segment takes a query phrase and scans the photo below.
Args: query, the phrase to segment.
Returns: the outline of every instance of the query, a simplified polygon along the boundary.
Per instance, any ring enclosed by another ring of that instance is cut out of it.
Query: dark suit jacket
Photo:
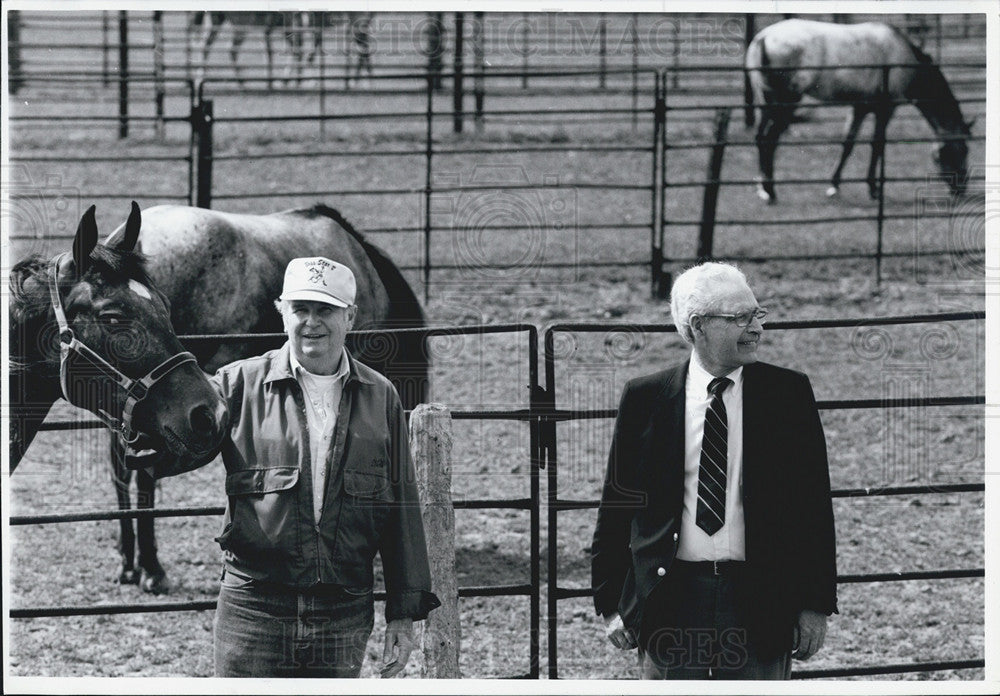
[[[746,534],[746,572],[738,604],[748,628],[750,638],[762,659],[789,651],[796,617],[805,607],[828,615],[837,611],[835,537],[825,440],[809,379],[804,374],[760,362],[743,367],[743,498]],[[678,545],[684,490],[685,386],[688,362],[627,383],[619,407],[592,548],[592,582],[596,611],[604,616],[619,611],[624,622],[643,639],[651,628],[643,625],[643,610],[648,598],[669,575]]]

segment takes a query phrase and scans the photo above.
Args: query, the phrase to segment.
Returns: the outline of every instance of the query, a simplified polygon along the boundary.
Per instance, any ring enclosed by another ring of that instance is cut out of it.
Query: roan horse
[[[285,266],[294,257],[323,255],[348,265],[356,275],[358,311],[354,331],[423,327],[426,321],[418,300],[398,268],[379,248],[366,240],[336,210],[322,205],[259,216],[226,213],[197,208],[167,205],[150,208],[143,212],[145,236],[141,247],[148,259],[150,275],[170,300],[172,325],[180,335],[217,334],[281,333],[282,323],[273,301],[280,295]],[[425,400],[428,387],[428,360],[423,335],[418,332],[353,334],[347,338],[354,355],[392,379],[407,409]],[[202,366],[210,372],[233,360],[264,351],[260,343],[214,341],[190,346]],[[160,593],[168,590],[165,574],[156,559],[152,517],[147,525],[137,526],[140,560],[159,573],[157,584],[142,589]],[[130,468],[123,463],[119,447],[112,457],[116,464],[119,507],[128,508]],[[126,571],[130,565],[135,537],[129,520],[121,521],[121,552]],[[154,483],[140,468],[137,472],[138,497],[144,504],[153,505]],[[120,227],[109,239],[116,240],[125,231]]]
[[[187,28],[187,45],[191,47],[193,37],[197,35],[197,55],[199,62],[196,70],[195,83],[200,84],[204,79],[205,69],[212,46],[223,24],[228,23],[233,27],[229,54],[234,73],[241,87],[245,84],[238,58],[241,47],[250,29],[256,28],[262,30],[266,55],[266,76],[268,89],[272,87],[274,55],[272,43],[272,33],[277,29],[282,33],[290,51],[290,63],[286,72],[286,82],[293,69],[297,83],[301,80],[303,65],[305,34],[312,31],[310,27],[311,13],[286,11],[198,11],[191,14]]]
[[[203,458],[218,450],[228,417],[225,405],[196,364],[193,354],[184,352],[170,324],[168,303],[148,278],[143,257],[133,251],[141,225],[140,209],[133,201],[131,214],[116,244],[100,245],[93,206],[82,216],[71,251],[47,261],[36,255],[18,262],[10,272],[9,338],[10,352],[9,391],[11,414],[10,471],[17,467],[54,402],[61,396],[72,404],[92,412],[113,429],[120,446],[163,449],[182,457]]]
[[[793,120],[794,113],[804,94],[823,102],[848,103],[852,106],[841,155],[826,195],[837,195],[843,169],[863,120],[871,112],[875,117],[872,152],[867,174],[868,191],[873,200],[879,196],[876,169],[885,149],[886,126],[899,103],[914,103],[941,142],[933,155],[942,176],[955,196],[963,195],[966,189],[968,140],[972,123],[964,121],[960,107],[939,67],[900,31],[881,22],[846,25],[791,18],[765,28],[755,36],[748,47],[745,59],[747,86],[747,126],[753,125],[755,98],[761,107],[761,121],[756,134],[760,168],[758,197],[774,203],[774,157],[779,137]]]

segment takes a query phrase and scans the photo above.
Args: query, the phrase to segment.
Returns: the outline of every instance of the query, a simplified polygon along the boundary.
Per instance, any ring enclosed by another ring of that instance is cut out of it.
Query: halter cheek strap
[[[65,316],[58,290],[58,269],[67,252],[57,258],[50,271],[49,289],[51,301],[60,333],[60,382],[63,396],[69,403],[91,410],[128,445],[133,445],[146,434],[132,428],[132,419],[135,408],[149,393],[154,386],[171,372],[187,362],[196,362],[195,356],[189,352],[181,352],[165,360],[143,377],[137,380],[128,377],[90,348],[77,339]],[[102,409],[91,409],[85,404],[75,403],[68,382],[68,366],[71,356],[83,360],[126,393],[121,418],[116,418]]]

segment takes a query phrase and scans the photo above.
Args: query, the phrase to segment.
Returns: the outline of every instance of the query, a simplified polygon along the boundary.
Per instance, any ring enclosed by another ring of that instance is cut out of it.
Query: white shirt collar
[[[300,379],[304,376],[314,377],[319,378],[330,377],[335,380],[345,377],[349,371],[349,363],[347,355],[346,346],[342,350],[341,358],[337,372],[333,375],[329,376],[323,375],[316,375],[308,371],[297,359],[293,351],[289,349],[289,359],[291,370],[296,379]]]
[[[708,394],[708,385],[715,377],[704,368],[696,351],[692,351],[689,368],[688,383],[690,393],[701,398],[706,398]],[[724,376],[733,381],[734,385],[739,385],[742,375],[743,366],[740,366]]]

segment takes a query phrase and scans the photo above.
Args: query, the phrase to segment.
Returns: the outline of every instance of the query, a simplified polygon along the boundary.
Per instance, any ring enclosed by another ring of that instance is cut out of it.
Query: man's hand
[[[822,647],[825,639],[827,618],[824,614],[809,609],[805,609],[800,612],[794,638],[792,657],[798,660],[807,660],[819,651]]]
[[[413,622],[411,618],[391,620],[387,625],[385,635],[385,643],[383,657],[383,664],[380,671],[380,678],[393,678],[403,671],[408,661],[410,654],[413,649]]]
[[[619,614],[616,612],[609,616],[604,617],[606,635],[611,642],[616,648],[624,650],[632,649],[637,647],[637,641],[632,631],[625,626]]]

